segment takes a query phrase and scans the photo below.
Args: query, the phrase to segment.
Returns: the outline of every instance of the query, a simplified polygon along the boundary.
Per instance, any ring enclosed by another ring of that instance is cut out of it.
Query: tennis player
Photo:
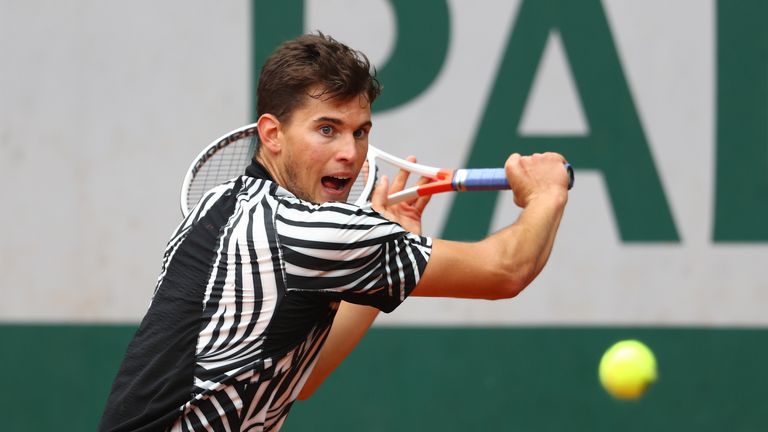
[[[245,174],[209,191],[173,234],[167,247],[152,302],[130,345],[115,380],[99,428],[103,431],[274,431],[280,429],[295,399],[308,396],[345,357],[369,328],[378,311],[390,312],[410,295],[492,299],[513,298],[535,278],[548,259],[567,199],[568,180],[562,155],[548,153],[529,156],[510,155],[504,167],[521,214],[513,224],[477,243],[460,243],[421,236],[421,216],[429,197],[389,206],[387,194],[404,188],[408,173],[401,172],[390,181],[383,176],[372,197],[373,211],[343,203],[365,159],[371,127],[371,106],[381,90],[365,56],[325,35],[303,35],[278,47],[262,68],[257,92],[260,147]]]

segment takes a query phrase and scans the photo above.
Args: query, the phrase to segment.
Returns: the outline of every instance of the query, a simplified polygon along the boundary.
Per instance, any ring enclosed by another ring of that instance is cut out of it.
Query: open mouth
[[[324,187],[338,191],[343,190],[352,179],[346,177],[324,176],[321,180]]]

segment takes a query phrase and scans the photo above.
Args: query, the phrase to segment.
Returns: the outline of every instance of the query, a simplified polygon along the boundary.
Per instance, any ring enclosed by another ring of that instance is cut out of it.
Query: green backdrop
[[[517,327],[513,328],[375,328],[326,384],[309,401],[297,402],[283,430],[288,431],[482,431],[489,430],[542,431],[768,431],[768,397],[764,394],[768,378],[768,329]],[[3,431],[94,431],[113,378],[135,326],[5,325],[0,326],[0,341],[4,354],[0,360],[6,389],[0,397]],[[615,402],[600,388],[595,371],[601,354],[614,340],[639,337],[656,352],[661,378],[642,400],[631,402]]]

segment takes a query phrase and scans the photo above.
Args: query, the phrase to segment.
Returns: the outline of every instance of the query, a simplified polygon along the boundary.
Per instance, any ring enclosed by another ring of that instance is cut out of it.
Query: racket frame
[[[183,180],[180,198],[180,204],[182,213],[185,218],[192,209],[187,206],[190,188],[192,181],[203,165],[216,154],[228,146],[228,145],[245,137],[249,137],[258,135],[257,123],[252,123],[231,131],[221,136],[212,142],[207,146],[194,158],[187,171]],[[244,171],[248,164],[248,160],[245,160],[242,169]]]

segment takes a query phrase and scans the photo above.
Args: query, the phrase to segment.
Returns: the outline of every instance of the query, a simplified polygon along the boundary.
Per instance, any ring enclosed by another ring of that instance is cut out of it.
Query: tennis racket
[[[433,167],[408,161],[385,152],[369,144],[367,159],[351,188],[347,202],[362,206],[370,206],[369,200],[376,183],[380,169],[387,165],[432,179],[430,183],[414,186],[388,196],[388,202],[392,204],[423,196],[452,191],[498,190],[510,189],[504,168],[459,169],[455,170]],[[255,123],[234,130],[216,139],[200,152],[190,165],[182,184],[180,200],[182,214],[186,217],[205,193],[214,187],[235,177],[243,175],[245,169],[250,163],[257,146],[258,130]],[[574,174],[570,164],[564,164],[569,176],[569,189],[573,186]]]

